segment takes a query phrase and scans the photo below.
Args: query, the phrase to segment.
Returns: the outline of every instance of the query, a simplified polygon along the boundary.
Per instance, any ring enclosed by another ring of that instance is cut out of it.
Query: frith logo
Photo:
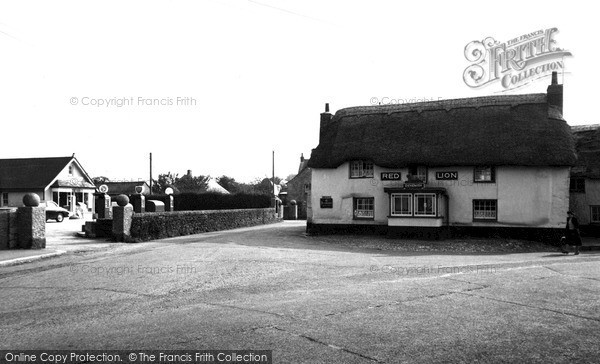
[[[539,30],[519,36],[503,43],[498,42],[493,37],[488,37],[481,41],[473,41],[467,44],[464,51],[465,57],[472,64],[465,69],[463,75],[464,82],[471,88],[480,88],[495,83],[500,83],[504,90],[514,89],[525,85],[539,78],[550,75],[554,71],[562,71],[564,67],[564,57],[573,55],[569,52],[557,47],[554,37],[558,31],[557,27],[544,30]]]

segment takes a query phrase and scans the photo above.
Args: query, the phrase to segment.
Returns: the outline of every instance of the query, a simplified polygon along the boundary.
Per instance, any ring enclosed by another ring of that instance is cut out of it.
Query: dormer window
[[[491,183],[495,182],[495,171],[494,167],[490,166],[479,166],[474,168],[474,182],[485,183]]]
[[[374,176],[373,167],[373,163],[366,161],[358,160],[350,162],[350,178],[371,178]]]
[[[427,181],[427,167],[425,166],[410,166],[409,169],[410,178],[412,181],[419,180],[426,185]]]

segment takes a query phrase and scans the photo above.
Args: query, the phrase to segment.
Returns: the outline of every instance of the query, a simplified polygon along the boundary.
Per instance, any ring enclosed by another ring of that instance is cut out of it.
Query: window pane
[[[393,197],[392,215],[412,215],[412,210],[411,206],[412,194],[394,194]]]
[[[600,206],[591,206],[591,222],[600,222]]]
[[[356,161],[355,161],[351,163],[351,177],[360,177],[360,172],[361,174],[360,167],[360,162]]]
[[[357,218],[374,218],[374,198],[357,198],[355,201],[355,207],[354,216]]]
[[[363,176],[366,177],[373,177],[373,163],[371,162],[365,162],[363,166]]]
[[[417,178],[425,183],[426,183],[427,179],[427,168],[424,166],[418,166],[416,172],[416,176]]]
[[[415,194],[415,215],[419,215],[434,216],[436,215],[435,202],[435,194]]]
[[[493,220],[497,218],[497,205],[496,200],[474,200],[474,219],[486,219]]]
[[[492,175],[492,168],[490,167],[476,167],[474,171],[474,180],[477,181],[491,181],[493,180]]]

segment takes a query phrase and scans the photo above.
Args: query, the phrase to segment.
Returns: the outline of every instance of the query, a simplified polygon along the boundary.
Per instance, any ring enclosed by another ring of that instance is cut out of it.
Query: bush
[[[266,208],[271,207],[271,197],[267,195],[241,193],[237,194],[223,194],[210,192],[208,193],[185,193],[174,195],[174,207],[175,211],[215,210],[232,209],[243,209]],[[152,195],[146,196],[146,200],[156,200],[163,201],[166,205],[168,202],[168,196],[164,195]]]
[[[148,213],[133,214],[131,230],[131,237],[135,240],[142,241],[187,235],[215,231],[272,223],[280,221],[273,208],[258,209],[224,210],[216,211],[191,211]]]

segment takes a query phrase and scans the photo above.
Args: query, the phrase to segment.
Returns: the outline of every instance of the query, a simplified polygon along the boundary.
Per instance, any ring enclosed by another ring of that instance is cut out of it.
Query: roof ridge
[[[357,106],[340,109],[336,112],[336,116],[341,117],[353,115],[378,114],[389,114],[397,112],[416,111],[420,112],[424,110],[441,109],[449,110],[457,108],[464,108],[469,107],[478,108],[487,106],[504,105],[509,105],[514,106],[523,104],[542,103],[547,103],[546,93],[537,93],[535,94],[507,95],[486,96],[430,101],[411,103],[380,105]]]
[[[70,159],[75,158],[72,156],[65,156],[61,157],[29,157],[9,158],[4,158],[0,159],[0,161],[17,160],[32,160],[51,159]]]
[[[584,131],[591,130],[600,129],[600,124],[587,124],[585,125],[574,125],[570,126],[571,130],[574,131]]]

